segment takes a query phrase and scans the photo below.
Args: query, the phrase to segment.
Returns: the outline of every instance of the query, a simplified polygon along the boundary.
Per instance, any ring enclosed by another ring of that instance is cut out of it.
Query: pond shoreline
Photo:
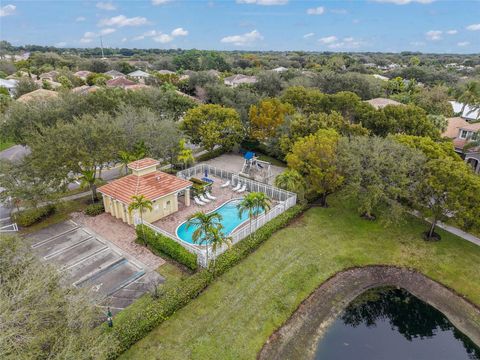
[[[368,289],[385,286],[393,286],[405,289],[413,295],[434,307],[445,315],[455,327],[466,335],[475,343],[480,346],[480,308],[470,302],[452,290],[420,273],[410,269],[388,266],[367,266],[347,269],[334,275],[318,287],[308,298],[304,300],[288,320],[276,331],[272,334],[259,353],[257,358],[261,360],[270,359],[310,359],[314,357],[318,342],[330,325],[348,305],[353,300]]]

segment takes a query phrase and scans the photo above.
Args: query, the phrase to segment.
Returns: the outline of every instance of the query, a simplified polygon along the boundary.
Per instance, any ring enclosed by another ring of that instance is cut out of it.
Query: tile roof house
[[[447,118],[448,126],[447,124],[447,129],[443,132],[442,136],[445,137],[453,139],[457,137],[459,134],[459,128],[470,124],[467,121],[461,117],[454,117],[452,118]]]
[[[385,98],[375,98],[373,99],[368,100],[364,101],[366,102],[373,106],[376,110],[383,108],[388,105],[393,105],[397,106],[399,105],[403,105],[403,104],[397,101]]]
[[[288,68],[281,66],[273,69],[271,70],[278,73],[284,72],[289,70],[288,69]]]
[[[44,73],[40,74],[39,77],[40,80],[46,80],[55,81],[57,76],[59,75],[59,72],[54,70],[51,71],[46,73]]]
[[[137,83],[124,77],[117,77],[117,78],[106,81],[106,86],[109,87],[119,87],[124,88],[128,86],[134,85],[138,84]]]
[[[85,70],[81,70],[76,72],[75,71],[74,76],[75,76],[83,80],[87,80],[86,79],[92,72]]]
[[[178,205],[179,197],[183,197],[184,204],[190,207],[190,189],[193,184],[191,182],[163,172],[155,170],[160,161],[149,158],[145,158],[140,160],[132,162],[128,166],[132,173],[100,187],[98,191],[102,194],[105,211],[129,224],[134,224],[134,216],[139,214],[129,213],[128,207],[131,202],[134,195],[142,195],[147,199],[152,201],[152,211],[146,210],[143,215],[144,221],[151,223],[175,212],[178,210]]]
[[[129,73],[128,76],[139,79],[143,79],[151,77],[149,76],[151,75],[145,72],[140,70],[136,70],[136,71]]]
[[[225,85],[235,87],[242,84],[253,84],[257,82],[257,78],[254,76],[249,76],[241,74],[238,74],[227,77],[224,80]]]
[[[23,95],[18,98],[17,101],[25,103],[27,103],[31,101],[39,100],[44,101],[51,99],[56,98],[59,96],[58,92],[53,91],[44,89],[38,89]]]
[[[104,73],[104,74],[109,76],[113,79],[119,78],[122,77],[126,77],[126,75],[119,71],[115,70],[111,70]]]
[[[466,145],[475,141],[480,141],[480,122],[478,123],[472,123],[474,124],[467,123],[458,127],[457,136],[453,139],[453,143],[456,152],[460,154],[465,160],[469,164],[470,164],[476,173],[480,173],[480,146],[473,146],[466,147]]]

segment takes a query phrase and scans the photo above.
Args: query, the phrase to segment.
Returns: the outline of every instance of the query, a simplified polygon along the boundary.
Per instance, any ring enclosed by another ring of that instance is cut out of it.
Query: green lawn
[[[15,143],[9,140],[4,139],[0,139],[0,151],[6,150],[7,149],[14,145],[15,145]]]
[[[121,359],[254,359],[269,335],[283,323],[315,288],[333,274],[347,267],[372,264],[390,264],[415,268],[461,293],[476,304],[480,304],[480,284],[478,276],[480,260],[480,247],[440,231],[443,240],[434,244],[422,241],[419,234],[425,230],[425,225],[413,218],[400,227],[386,228],[377,223],[360,219],[354,211],[341,207],[339,200],[331,198],[329,209],[315,208],[310,210],[292,225],[276,234],[246,259],[221,277],[196,299],[159,326],[122,356]]]

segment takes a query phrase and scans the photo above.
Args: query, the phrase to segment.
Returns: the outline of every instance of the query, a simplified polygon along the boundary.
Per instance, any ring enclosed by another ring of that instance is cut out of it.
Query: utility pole
[[[103,47],[103,39],[101,35],[100,34],[101,47],[102,59],[105,59]]]

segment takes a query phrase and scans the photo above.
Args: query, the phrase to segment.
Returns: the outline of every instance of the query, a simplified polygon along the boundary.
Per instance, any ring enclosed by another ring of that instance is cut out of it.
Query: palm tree
[[[194,243],[198,243],[201,245],[206,245],[206,254],[207,268],[208,266],[208,251],[209,245],[214,235],[212,234],[216,231],[221,231],[223,227],[221,222],[223,218],[219,213],[209,213],[207,214],[200,211],[191,215],[188,219],[186,223],[186,227],[187,231],[192,226],[196,228],[192,235],[192,239]]]
[[[125,170],[125,176],[128,172],[128,164],[133,161],[135,160],[135,159],[134,155],[126,151],[119,151],[118,154],[118,159],[120,163],[121,163]]]
[[[132,200],[128,207],[128,210],[130,214],[131,214],[133,210],[139,211],[141,221],[143,238],[145,243],[146,246],[147,244],[145,237],[143,219],[143,215],[144,211],[148,210],[151,211],[153,207],[152,206],[152,202],[143,195],[134,195],[133,197],[132,195]]]
[[[253,219],[258,217],[258,215],[267,210],[270,209],[270,202],[268,198],[265,193],[259,192],[252,192],[247,194],[237,206],[238,212],[238,216],[241,218],[244,213],[248,212],[249,219],[250,225],[250,236],[253,236],[252,229],[252,223]]]
[[[459,102],[463,103],[463,105],[460,112],[460,116],[462,116],[466,106],[468,105],[472,108],[471,112],[479,108],[480,100],[480,84],[474,81],[471,81],[466,84],[461,91],[458,97]]]
[[[81,176],[79,177],[80,183],[80,187],[83,189],[87,188],[91,190],[92,192],[92,202],[94,203],[97,199],[97,192],[96,194],[97,185],[99,181],[100,180],[96,178],[96,172],[95,167],[93,170],[89,170],[89,169],[81,171]]]
[[[225,235],[221,230],[217,228],[213,228],[211,233],[210,242],[212,249],[212,253],[215,255],[218,248],[221,248],[224,244],[228,246],[229,249],[232,243],[232,238]],[[214,256],[213,265],[215,270],[216,260],[216,256]]]
[[[275,186],[288,191],[297,193],[299,197],[299,200],[303,202],[305,198],[305,191],[306,187],[305,182],[303,178],[300,173],[295,170],[290,169],[278,175],[275,179]]]
[[[179,152],[177,156],[177,161],[181,162],[183,165],[185,170],[188,164],[193,163],[195,160],[191,149],[187,149],[185,146],[185,140],[181,138],[179,145]]]

